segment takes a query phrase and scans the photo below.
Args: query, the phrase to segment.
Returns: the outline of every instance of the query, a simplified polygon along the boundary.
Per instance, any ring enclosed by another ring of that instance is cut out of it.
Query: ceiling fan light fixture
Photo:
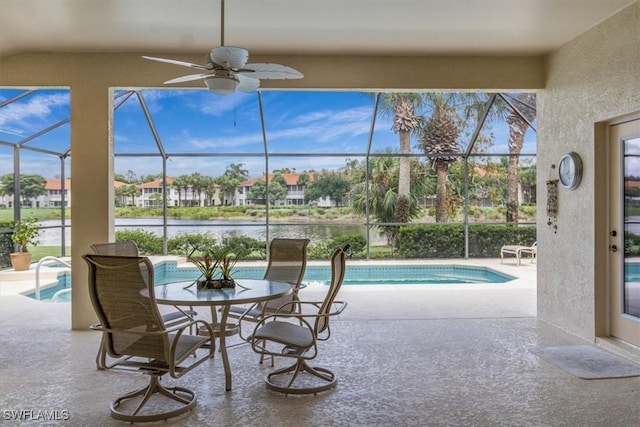
[[[233,76],[216,76],[214,77],[210,77],[205,79],[205,83],[209,90],[214,93],[222,95],[226,95],[233,94],[236,90],[239,84],[239,80]]]

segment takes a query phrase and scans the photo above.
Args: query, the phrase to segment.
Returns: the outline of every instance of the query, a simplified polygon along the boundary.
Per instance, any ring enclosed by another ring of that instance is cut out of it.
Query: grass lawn
[[[60,219],[60,208],[24,208],[20,210],[22,218],[36,217],[40,221],[54,219]],[[14,213],[13,208],[0,208],[0,223],[6,223],[4,222],[12,223]],[[70,209],[66,209],[66,218],[69,219],[71,215]]]

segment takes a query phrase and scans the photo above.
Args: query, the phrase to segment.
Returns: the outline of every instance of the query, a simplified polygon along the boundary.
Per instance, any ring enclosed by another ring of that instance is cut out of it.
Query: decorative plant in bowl
[[[13,243],[17,246],[18,251],[10,254],[11,263],[15,271],[21,271],[28,270],[31,263],[32,254],[27,251],[27,245],[36,246],[38,242],[37,238],[41,232],[36,217],[31,217],[16,222],[11,238]]]
[[[197,289],[212,289],[231,288],[235,287],[235,282],[232,277],[233,268],[239,259],[237,255],[226,249],[218,247],[211,247],[202,251],[202,256],[193,256],[195,248],[187,258],[191,262],[201,271],[201,276],[193,283],[197,284]]]

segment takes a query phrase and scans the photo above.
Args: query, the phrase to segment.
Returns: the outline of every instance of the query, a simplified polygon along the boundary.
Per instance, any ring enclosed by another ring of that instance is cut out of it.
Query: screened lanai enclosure
[[[182,254],[198,242],[207,241],[245,251],[248,258],[264,258],[265,243],[275,237],[308,237],[310,258],[326,258],[337,244],[351,242],[356,258],[456,258],[497,257],[502,244],[531,244],[535,241],[536,195],[536,102],[534,93],[383,92],[331,91],[262,91],[222,96],[203,90],[113,89],[112,141],[113,145],[113,201],[115,208],[116,240],[134,239],[144,254]],[[4,232],[3,252],[10,252],[9,236],[14,223],[20,219],[36,217],[42,229],[35,257],[67,255],[74,220],[73,211],[70,134],[70,91],[62,89],[11,89],[0,89],[0,217]]]

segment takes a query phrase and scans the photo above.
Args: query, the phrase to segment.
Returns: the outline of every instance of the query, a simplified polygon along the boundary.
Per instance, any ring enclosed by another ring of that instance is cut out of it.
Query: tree
[[[131,197],[131,206],[135,205],[135,198],[141,195],[142,193],[141,189],[135,184],[128,184],[130,185],[125,185],[120,188],[120,195],[126,197]]]
[[[217,184],[215,179],[209,176],[204,176],[202,180],[202,184],[203,186],[202,190],[205,195],[205,206],[211,206],[215,205],[214,197],[218,188],[218,184]]]
[[[297,180],[296,185],[302,186],[306,186],[305,187],[309,185],[311,181],[310,175],[306,172],[305,172],[301,174],[300,174]]]
[[[372,157],[369,161],[369,182],[368,189],[369,213],[380,223],[395,223],[398,198],[399,173],[400,165],[399,158],[394,156],[392,151],[387,150],[381,153],[389,155]],[[354,211],[360,214],[367,214],[367,184],[365,180],[366,161],[357,165],[349,164],[353,173],[352,186],[347,196]],[[420,195],[424,194],[427,181],[425,172],[420,162],[416,159],[411,159],[410,166],[414,171],[410,185],[411,191],[409,200],[408,219],[412,219],[419,215],[420,209],[417,202]],[[382,228],[386,235],[388,245],[396,247],[397,241],[398,225],[383,225]]]
[[[506,120],[509,126],[509,133],[508,148],[510,156],[507,171],[507,179],[508,193],[506,217],[507,223],[518,223],[518,206],[519,202],[518,191],[519,161],[519,155],[522,149],[525,134],[528,127],[527,121],[531,122],[535,119],[536,109],[536,97],[535,93],[522,93],[517,95],[515,104],[519,111],[512,110],[507,116]]]
[[[269,200],[271,205],[275,205],[276,201],[285,199],[287,193],[286,182],[281,174],[275,173],[269,183]],[[247,196],[249,200],[253,200],[255,204],[266,204],[266,183],[263,178],[255,182],[251,187]],[[284,187],[281,183],[284,182]]]
[[[430,157],[430,162],[436,173],[437,180],[436,201],[436,222],[446,222],[448,217],[447,188],[447,176],[450,165],[459,159],[452,155],[445,155],[449,153],[454,153],[458,151],[458,138],[460,130],[456,121],[457,113],[452,94],[434,93],[427,96],[432,105],[433,111],[431,117],[424,122],[419,141],[420,147]]]
[[[153,206],[162,206],[163,201],[162,198],[162,193],[158,192],[152,193],[149,197],[150,200],[153,201]]]
[[[535,197],[536,193],[536,168],[536,163],[530,165],[526,165],[520,168],[518,173],[519,177],[518,179],[522,185],[524,197],[524,203],[535,203],[536,199]]]
[[[179,177],[175,178],[172,184],[172,187],[175,188],[178,193],[178,206],[186,206],[186,200],[189,184],[187,175],[180,175]],[[181,195],[184,191],[184,203],[182,200]]]
[[[161,180],[162,178],[162,173],[158,173],[156,174],[142,175],[138,178],[138,182],[143,183],[150,182],[156,180]]]
[[[21,204],[27,204],[30,199],[34,199],[46,193],[46,180],[43,176],[35,174],[20,174],[20,192]],[[0,179],[0,194],[11,196],[15,194],[15,183],[13,174],[5,174]]]
[[[273,174],[271,181],[269,183],[269,199],[272,205],[275,205],[276,201],[285,199],[287,194],[287,185],[286,180],[282,174],[278,171]]]
[[[437,179],[436,200],[436,222],[446,222],[451,208],[448,203],[452,200],[447,191],[447,183],[449,167],[461,157],[452,154],[459,152],[459,137],[466,129],[471,118],[479,118],[486,108],[486,103],[489,98],[487,94],[467,93],[429,93],[423,95],[423,104],[431,113],[430,117],[424,121],[420,132],[419,145],[425,153],[429,156],[431,165],[435,171]],[[489,144],[493,141],[482,132],[477,137],[476,141],[470,141],[475,144],[475,151],[478,151],[478,143]],[[487,123],[500,116],[502,110],[500,105],[495,105],[489,112]]]
[[[312,201],[316,201],[322,198],[329,197],[330,199],[335,201],[337,206],[341,206],[345,198],[351,187],[349,180],[341,173],[325,173],[318,177],[305,188],[305,203]]]
[[[137,178],[135,173],[132,170],[128,170],[125,177],[125,182],[132,184],[137,182]]]
[[[288,173],[295,173],[296,169],[294,166],[294,168],[290,168],[286,167],[288,168],[284,168],[273,170],[274,174],[277,173],[283,174]]]
[[[226,169],[224,174],[217,179],[217,182],[221,189],[220,199],[221,203],[224,203],[225,194],[231,194],[232,199],[231,204],[235,205],[235,195],[236,191],[244,181],[247,181],[249,176],[248,170],[244,169],[244,163],[231,163]]]
[[[409,207],[411,172],[410,161],[411,145],[410,143],[411,133],[417,130],[420,124],[420,117],[415,113],[416,109],[420,109],[422,105],[422,98],[420,94],[414,93],[389,93],[383,95],[381,113],[384,115],[393,115],[393,122],[392,129],[399,135],[400,161],[398,181],[398,199],[395,222],[407,222],[409,218]]]
[[[246,197],[251,200],[257,204],[266,204],[266,184],[264,180],[260,179],[255,182],[251,187]]]
[[[207,184],[204,176],[197,172],[189,175],[189,183],[191,187],[192,191],[192,205],[202,206],[202,193],[206,187]],[[197,197],[197,204],[196,201],[196,195]]]

